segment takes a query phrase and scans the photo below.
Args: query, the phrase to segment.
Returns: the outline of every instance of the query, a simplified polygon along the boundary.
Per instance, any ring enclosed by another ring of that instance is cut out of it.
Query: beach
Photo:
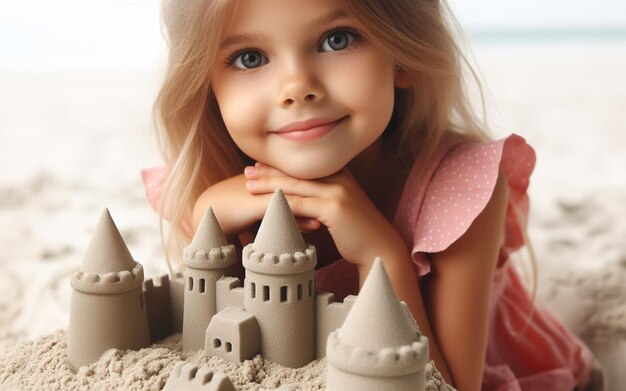
[[[148,278],[166,271],[159,235],[159,220],[145,199],[139,169],[162,164],[152,132],[151,109],[163,70],[162,64],[124,69],[32,70],[0,67],[0,279],[0,355],[15,348],[17,343],[39,339],[67,329],[69,317],[70,277],[80,266],[81,259],[103,208],[108,208],[135,259],[143,264]],[[537,151],[537,163],[530,185],[531,213],[528,231],[538,260],[537,297],[590,347],[606,370],[611,390],[626,389],[626,374],[621,369],[626,358],[626,208],[626,76],[626,39],[595,42],[485,43],[474,47],[474,61],[478,64],[486,86],[489,119],[496,139],[514,132],[524,137]]]

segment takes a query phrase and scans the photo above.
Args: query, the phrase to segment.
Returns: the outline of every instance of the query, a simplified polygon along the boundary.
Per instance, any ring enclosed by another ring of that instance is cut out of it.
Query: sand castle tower
[[[70,320],[68,335],[68,357],[73,369],[95,362],[109,348],[126,349],[139,349],[150,345],[150,337],[145,303],[142,288],[144,276],[142,266],[133,259],[107,209],[104,209],[84,257],[80,271],[74,274],[71,279],[71,284],[74,290],[71,297]]]
[[[244,290],[244,310],[256,316],[261,332],[261,352],[264,358],[292,368],[304,366],[315,359],[314,306],[314,268],[317,262],[315,247],[305,243],[286,199],[281,190],[276,190],[270,202],[254,241],[243,248],[243,266],[247,269]]]
[[[211,319],[216,313],[216,283],[236,261],[234,245],[229,245],[221,228],[211,208],[208,208],[201,222],[191,243],[184,250],[183,259],[186,265],[183,319],[183,351],[190,351],[203,349],[205,345],[205,333]]]
[[[327,342],[327,358],[328,362],[327,387],[328,391],[367,391],[371,390],[422,391],[425,387],[425,366],[429,358],[427,338],[419,334],[416,323],[404,309],[397,297],[385,271],[381,260],[377,258],[351,310],[341,328],[331,333]]]

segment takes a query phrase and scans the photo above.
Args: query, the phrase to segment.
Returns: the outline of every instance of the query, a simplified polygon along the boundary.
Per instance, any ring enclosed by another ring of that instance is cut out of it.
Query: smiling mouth
[[[312,121],[295,124],[273,133],[273,134],[291,141],[301,142],[308,141],[312,141],[320,138],[331,132],[340,123],[348,116],[344,116],[334,121],[329,122],[317,121],[317,123]],[[290,128],[297,128],[291,131]]]

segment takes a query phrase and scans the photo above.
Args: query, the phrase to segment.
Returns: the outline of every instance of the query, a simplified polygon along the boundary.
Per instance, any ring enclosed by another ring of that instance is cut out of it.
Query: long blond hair
[[[155,121],[159,143],[170,173],[161,204],[161,208],[167,208],[170,216],[169,232],[165,245],[167,259],[179,260],[181,249],[191,234],[191,216],[194,203],[201,193],[213,184],[242,172],[249,160],[234,143],[225,127],[210,85],[224,23],[228,23],[231,8],[237,0],[163,0],[162,15],[169,47],[169,62],[164,82],[154,105]],[[398,67],[409,75],[410,88],[396,89],[394,110],[391,120],[383,135],[383,142],[392,158],[401,164],[430,159],[445,138],[460,137],[478,141],[487,139],[484,103],[482,120],[476,116],[470,104],[464,76],[470,76],[476,81],[482,100],[482,90],[476,74],[455,41],[453,30],[461,31],[445,1],[433,0],[342,0],[341,4],[356,16],[376,39],[379,49],[395,61]]]

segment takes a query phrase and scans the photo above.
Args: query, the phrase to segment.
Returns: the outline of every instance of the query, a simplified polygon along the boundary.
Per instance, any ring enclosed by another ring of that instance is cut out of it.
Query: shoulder
[[[503,173],[499,171],[497,176],[495,185],[488,201],[484,208],[478,213],[469,226],[460,237],[450,244],[446,249],[436,254],[440,257],[447,254],[463,253],[466,254],[474,252],[477,256],[476,259],[491,259],[495,260],[497,254],[504,242],[505,231],[504,224],[509,197],[509,188]]]
[[[430,255],[429,264],[433,284],[429,284],[429,295],[437,296],[446,303],[456,302],[466,308],[471,308],[474,313],[465,320],[471,323],[481,321],[476,318],[476,314],[484,314],[487,310],[490,291],[498,261],[498,254],[504,240],[503,222],[505,218],[508,195],[508,187],[504,179],[503,175],[499,175],[493,194],[486,206],[462,235],[444,250]]]
[[[493,192],[487,204],[472,222],[468,229],[445,249],[430,256],[432,271],[437,283],[439,291],[456,292],[451,296],[465,295],[469,302],[476,306],[479,302],[484,304],[488,301],[489,291],[498,260],[498,254],[504,242],[505,235],[504,226],[509,193],[508,187],[503,174],[499,173]]]
[[[494,223],[498,229],[505,232],[501,240],[516,245],[524,244],[518,240],[521,236],[512,229],[520,226],[513,215],[507,211],[512,202],[518,204],[527,213],[527,190],[529,178],[535,163],[535,152],[522,137],[514,134],[503,139],[485,142],[462,141],[448,149],[432,171],[431,175],[423,181],[421,194],[416,197],[418,205],[414,210],[414,222],[411,226],[413,243],[412,255],[417,259],[416,253],[437,253],[443,251],[456,242],[474,226],[478,226],[484,221],[488,224]],[[416,262],[421,275],[428,273],[430,266],[426,261]]]

